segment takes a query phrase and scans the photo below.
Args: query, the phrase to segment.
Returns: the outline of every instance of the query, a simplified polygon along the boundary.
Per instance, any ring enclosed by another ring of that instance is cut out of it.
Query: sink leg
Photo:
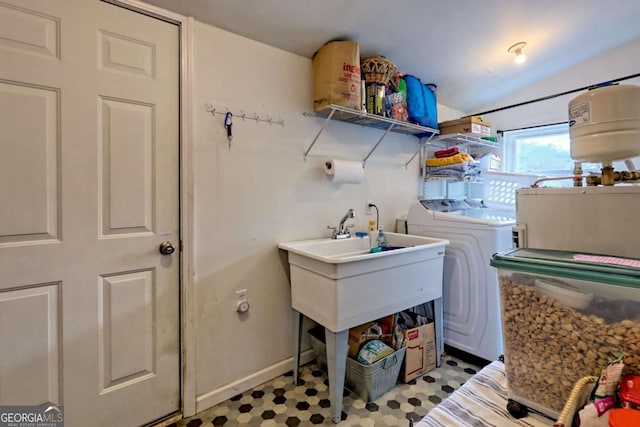
[[[293,318],[293,340],[294,344],[293,367],[293,381],[295,386],[299,385],[299,375],[300,355],[301,341],[302,335],[303,315],[299,312],[295,310],[292,310]]]
[[[443,330],[443,305],[442,298],[438,298],[433,300],[434,308],[434,320],[436,348],[436,359],[437,367],[440,367],[442,362],[442,355],[444,351]]]
[[[335,425],[341,421],[342,405],[346,366],[346,362],[348,351],[348,330],[335,333],[325,328],[327,356],[328,374],[332,418]]]

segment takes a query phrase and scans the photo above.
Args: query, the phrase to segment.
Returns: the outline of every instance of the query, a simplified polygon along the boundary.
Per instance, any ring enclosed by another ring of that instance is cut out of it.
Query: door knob
[[[170,255],[174,253],[176,248],[175,249],[175,245],[172,242],[168,241],[164,241],[160,244],[159,248],[159,252],[164,255]]]

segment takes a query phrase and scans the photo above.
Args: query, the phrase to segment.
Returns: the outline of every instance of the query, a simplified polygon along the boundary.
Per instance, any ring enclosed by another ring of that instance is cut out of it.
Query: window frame
[[[514,173],[533,173],[526,171],[519,171],[515,169],[516,164],[517,140],[524,137],[531,138],[565,134],[569,135],[569,127],[568,122],[539,126],[509,131],[505,131],[502,136],[503,140],[502,148],[503,162],[503,171]]]

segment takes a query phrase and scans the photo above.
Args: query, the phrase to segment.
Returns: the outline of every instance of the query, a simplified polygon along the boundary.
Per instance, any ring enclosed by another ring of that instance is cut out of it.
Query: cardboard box
[[[402,381],[406,383],[436,368],[436,354],[434,321],[428,324],[403,331],[406,339],[406,352],[401,374]]]
[[[360,349],[368,340],[379,339],[391,347],[395,349],[395,341],[393,332],[394,318],[393,314],[383,318],[349,329],[348,345],[349,347],[348,356],[356,360]],[[369,331],[375,326],[374,331]],[[381,333],[374,332],[376,330],[380,331]]]
[[[360,348],[364,343],[370,339],[368,333],[369,329],[376,323],[374,322],[369,322],[362,325],[349,329],[348,344],[349,347],[348,356],[354,359],[356,359]]]
[[[465,134],[473,134],[479,136],[489,136],[491,133],[491,126],[490,122],[485,121],[477,117],[467,117],[461,119],[453,120],[439,123],[439,130],[441,135],[458,133]]]

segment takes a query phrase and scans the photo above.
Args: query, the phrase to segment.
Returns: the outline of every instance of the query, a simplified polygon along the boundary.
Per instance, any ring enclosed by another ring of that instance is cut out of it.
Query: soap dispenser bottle
[[[371,220],[369,221],[368,232],[370,244],[370,249],[373,249],[377,247],[377,240],[378,234],[376,221],[375,220]]]
[[[386,248],[388,245],[386,237],[383,231],[383,229],[381,225],[379,228],[377,239],[377,246],[382,249],[382,248]]]

